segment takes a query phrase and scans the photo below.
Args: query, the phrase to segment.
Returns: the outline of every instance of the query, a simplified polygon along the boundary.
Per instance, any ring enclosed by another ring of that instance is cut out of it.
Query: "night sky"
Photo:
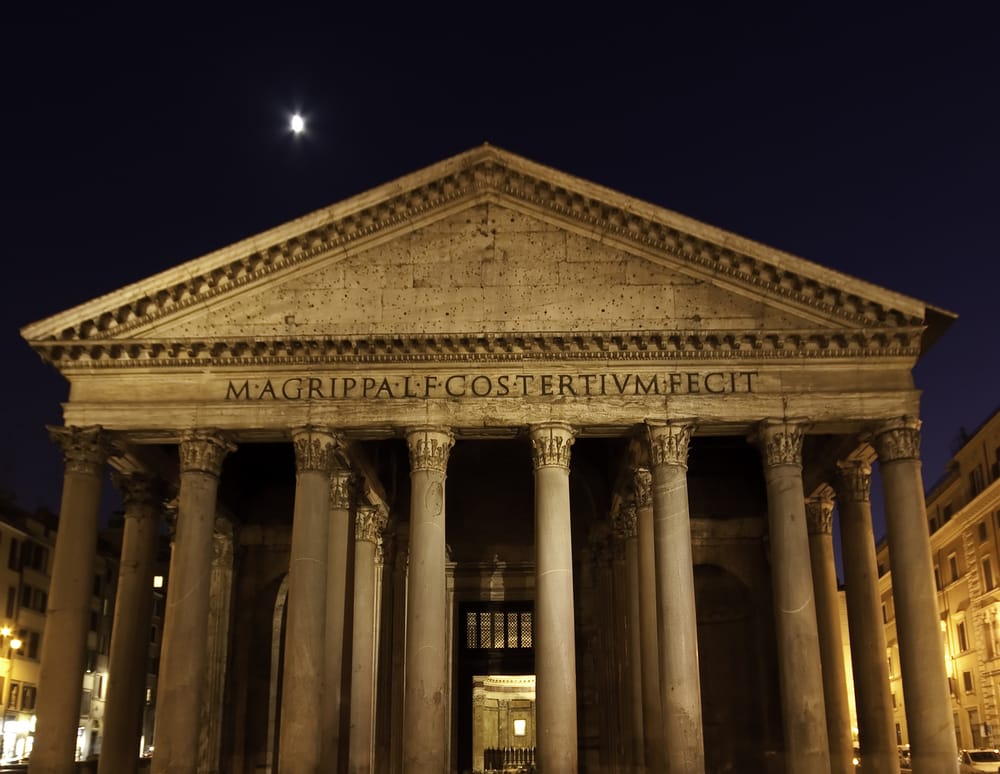
[[[566,7],[563,18],[540,7],[468,3],[445,15],[419,5],[405,12],[380,8],[367,17],[299,12],[295,16],[129,20],[79,14],[34,25],[6,22],[0,33],[2,222],[5,302],[0,309],[1,391],[0,489],[12,490],[21,506],[58,508],[63,466],[43,427],[59,423],[68,385],[19,338],[20,327],[485,142],[958,313],[958,321],[915,370],[923,398],[925,483],[941,476],[960,428],[974,429],[1000,405],[1000,362],[996,305],[1000,276],[995,235],[1000,214],[1000,36],[992,19],[968,5],[844,8],[842,13],[704,3],[713,9],[651,12],[624,4]],[[295,109],[307,116],[308,135],[293,138],[286,125]]]

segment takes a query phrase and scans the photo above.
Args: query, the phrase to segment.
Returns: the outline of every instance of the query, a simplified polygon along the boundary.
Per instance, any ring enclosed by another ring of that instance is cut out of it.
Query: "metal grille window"
[[[466,609],[464,613],[465,617],[465,645],[467,649],[490,650],[525,649],[532,647],[532,612],[524,610],[505,610],[498,607],[491,606],[485,609]]]

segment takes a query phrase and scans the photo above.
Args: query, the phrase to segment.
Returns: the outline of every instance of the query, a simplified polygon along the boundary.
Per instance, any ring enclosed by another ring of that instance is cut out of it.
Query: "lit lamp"
[[[11,684],[14,655],[22,645],[22,641],[16,637],[12,637],[12,630],[10,626],[5,626],[0,629],[0,642],[5,642],[9,639],[10,652],[7,657],[8,663],[4,688],[2,721],[0,721],[0,761],[4,758],[5,750],[7,713],[11,691]]]

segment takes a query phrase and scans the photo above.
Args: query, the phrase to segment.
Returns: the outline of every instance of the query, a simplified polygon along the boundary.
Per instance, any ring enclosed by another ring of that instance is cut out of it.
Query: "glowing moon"
[[[291,117],[290,124],[291,131],[296,134],[301,134],[305,129],[305,120],[300,114],[296,113]]]

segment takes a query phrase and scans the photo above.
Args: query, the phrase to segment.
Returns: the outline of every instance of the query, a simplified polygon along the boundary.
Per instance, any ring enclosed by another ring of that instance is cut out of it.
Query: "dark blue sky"
[[[424,5],[403,13],[382,8],[367,18],[299,12],[290,16],[136,21],[80,15],[33,24],[8,23],[0,33],[0,68],[5,106],[0,139],[6,303],[0,309],[0,353],[3,357],[0,480],[27,507],[58,506],[62,465],[42,426],[59,423],[66,386],[18,337],[21,326],[487,141],[538,161],[956,312],[961,318],[916,369],[923,402],[926,483],[940,476],[959,426],[975,427],[1000,404],[996,304],[1000,273],[995,234],[1000,210],[1000,38],[991,17],[963,5],[815,10],[712,4],[711,9],[651,12],[624,4],[589,13],[580,5],[567,6],[563,20],[540,8],[469,4],[460,11],[424,19]],[[309,118],[310,135],[295,141],[285,129],[288,114],[296,108]]]

